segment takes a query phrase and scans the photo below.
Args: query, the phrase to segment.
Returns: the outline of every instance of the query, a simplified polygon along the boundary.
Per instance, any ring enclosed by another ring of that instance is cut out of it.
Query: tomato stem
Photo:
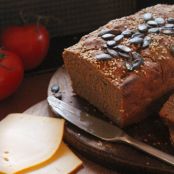
[[[23,24],[27,24],[27,21],[22,10],[21,12],[20,10],[19,15],[21,20]]]
[[[5,58],[5,54],[1,53],[0,54],[0,60]]]

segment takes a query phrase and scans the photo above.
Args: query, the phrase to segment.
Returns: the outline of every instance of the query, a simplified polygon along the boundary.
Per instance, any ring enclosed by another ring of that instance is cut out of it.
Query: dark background
[[[174,4],[174,0],[137,0],[137,9],[139,9],[150,6],[161,3],[166,4]]]

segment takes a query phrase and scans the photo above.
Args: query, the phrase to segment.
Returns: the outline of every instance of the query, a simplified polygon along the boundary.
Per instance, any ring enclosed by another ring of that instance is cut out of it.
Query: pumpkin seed
[[[145,21],[149,21],[149,20],[153,19],[153,17],[151,13],[145,13],[143,17]]]
[[[105,34],[106,34],[110,33],[111,29],[104,29],[100,31],[98,35],[100,37]]]
[[[117,29],[104,29],[100,31],[98,35],[100,37],[105,34],[110,34],[117,35],[121,33],[121,30]]]
[[[148,30],[148,26],[145,24],[142,24],[138,25],[138,30],[141,32],[146,32]]]
[[[174,18],[170,17],[167,19],[167,21],[168,23],[173,24],[174,24]]]
[[[141,59],[137,59],[133,61],[133,69],[139,68],[144,62],[144,59],[142,57]]]
[[[114,47],[116,45],[116,41],[114,40],[111,40],[107,41],[107,46],[110,47]]]
[[[148,33],[159,33],[160,31],[160,29],[158,28],[150,28],[149,30],[148,28]]]
[[[96,55],[96,59],[99,60],[107,60],[112,59],[112,55],[111,57],[110,55],[105,53],[101,53],[101,54]]]
[[[136,29],[131,29],[132,33],[133,34],[138,33],[136,32],[140,32]]]
[[[149,46],[152,40],[149,36],[146,36],[143,41],[142,48],[145,48]]]
[[[130,37],[132,34],[132,30],[128,29],[127,29],[123,31],[122,34],[123,35],[126,37]]]
[[[127,53],[131,52],[132,51],[129,47],[122,45],[118,45],[116,48],[122,52]]]
[[[118,52],[118,53],[120,56],[128,59],[131,58],[129,54],[127,53],[122,52]]]
[[[133,71],[134,69],[132,62],[126,62],[125,65],[127,70],[129,71]]]
[[[174,24],[167,24],[163,27],[161,28],[163,29],[174,29]]]
[[[52,93],[56,93],[59,92],[60,88],[57,84],[55,84],[51,86],[51,91]]]
[[[143,42],[143,38],[139,37],[135,37],[131,39],[128,41],[132,44],[141,44]]]
[[[132,56],[134,60],[132,61],[126,62],[126,65],[125,63],[127,70],[132,71],[137,68],[141,66],[144,62],[144,60],[140,54],[136,52],[132,52]]]
[[[145,35],[143,33],[137,32],[133,34],[131,38],[138,37],[144,38]]]
[[[111,48],[115,50],[117,51],[118,50],[117,45]]]
[[[142,59],[142,57],[139,53],[135,52],[132,52],[132,56],[134,60],[138,59]]]
[[[112,39],[116,36],[110,33],[106,33],[108,34],[105,34],[101,36],[103,38],[101,39],[108,40]]]
[[[117,36],[113,39],[117,42],[117,43],[121,41],[124,37],[125,36],[121,34]]]
[[[156,18],[155,17],[155,22],[160,26],[164,25],[165,23],[165,22],[164,18],[160,17]]]
[[[105,50],[107,48],[107,44],[104,44],[103,47]]]
[[[118,57],[118,52],[112,49],[107,48],[107,50],[108,54],[109,54],[114,57]]]
[[[174,30],[166,29],[165,29],[161,31],[162,33],[168,35],[172,35],[173,37],[174,33]]]
[[[147,40],[151,42],[152,40],[153,39],[149,36],[147,36],[143,39]]]
[[[147,48],[150,44],[150,42],[146,40],[144,40],[142,46],[142,48]]]
[[[151,20],[147,22],[148,25],[153,27],[157,27],[158,25],[156,21],[152,20]]]

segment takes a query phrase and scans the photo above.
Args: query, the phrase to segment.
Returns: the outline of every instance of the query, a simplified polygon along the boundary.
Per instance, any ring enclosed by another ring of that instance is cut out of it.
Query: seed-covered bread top
[[[163,74],[163,71],[166,71],[165,66],[169,68],[172,60],[173,65],[174,63],[174,5],[164,5],[160,4],[155,6],[144,9],[137,13],[132,15],[111,21],[104,26],[93,32],[87,35],[83,36],[79,42],[75,45],[66,49],[65,52],[72,52],[78,55],[82,59],[89,62],[93,66],[103,74],[105,78],[112,82],[115,86],[122,86],[127,80],[130,76],[130,75],[147,76],[149,69],[156,69],[162,71],[159,73]],[[162,76],[162,78],[167,78]]]

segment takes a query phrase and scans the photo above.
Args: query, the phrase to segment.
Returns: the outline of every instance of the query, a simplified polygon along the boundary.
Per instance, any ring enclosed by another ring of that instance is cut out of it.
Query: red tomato
[[[3,43],[1,43],[4,48],[13,52],[20,56],[23,62],[25,71],[26,70],[30,70],[37,67],[42,62],[46,55],[48,50],[49,44],[49,34],[45,27],[43,25],[29,24],[28,25],[20,26],[13,26],[9,27],[2,32],[1,41]]]
[[[11,52],[3,50],[0,50],[0,100],[1,100],[7,97],[12,94],[12,93],[16,91],[16,90],[19,86],[23,78],[24,72],[24,70],[22,62],[20,58],[15,54]]]

